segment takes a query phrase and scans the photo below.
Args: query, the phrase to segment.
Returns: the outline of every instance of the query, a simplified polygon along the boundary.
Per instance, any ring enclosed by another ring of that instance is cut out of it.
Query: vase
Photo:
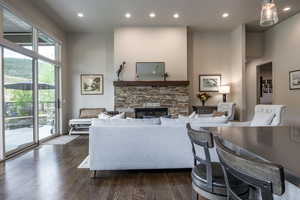
[[[205,101],[203,100],[202,102],[202,106],[205,106]]]

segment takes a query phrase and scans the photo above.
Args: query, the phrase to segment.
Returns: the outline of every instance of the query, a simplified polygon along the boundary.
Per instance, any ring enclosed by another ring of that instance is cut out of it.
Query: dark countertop
[[[215,134],[213,135],[218,135],[227,141],[245,150],[271,162],[279,164],[283,166],[285,171],[285,176],[288,181],[300,187],[300,128],[292,127],[222,127],[210,129]]]

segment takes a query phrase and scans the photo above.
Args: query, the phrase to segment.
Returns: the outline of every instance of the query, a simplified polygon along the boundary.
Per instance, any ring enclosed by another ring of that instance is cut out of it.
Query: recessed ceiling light
[[[286,7],[282,9],[284,10],[282,11],[287,12],[291,10],[291,7]]]
[[[229,13],[223,13],[222,16],[222,18],[226,18],[229,17]]]
[[[172,16],[177,19],[178,18],[181,16],[177,13],[176,13]]]
[[[130,13],[126,13],[125,16],[127,18],[131,18],[131,14]]]
[[[83,18],[84,16],[84,14],[80,12],[78,14],[77,12],[77,16],[80,18]]]
[[[153,12],[152,11],[149,15],[150,18],[155,18],[156,16],[157,15]]]

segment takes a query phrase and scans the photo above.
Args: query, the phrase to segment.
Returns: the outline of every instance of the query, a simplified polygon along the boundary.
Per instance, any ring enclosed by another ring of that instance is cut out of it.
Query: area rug
[[[80,136],[60,136],[43,143],[45,145],[63,145],[68,143],[72,141],[78,137]]]
[[[89,169],[89,162],[90,158],[88,155],[80,164],[77,168],[82,169]]]

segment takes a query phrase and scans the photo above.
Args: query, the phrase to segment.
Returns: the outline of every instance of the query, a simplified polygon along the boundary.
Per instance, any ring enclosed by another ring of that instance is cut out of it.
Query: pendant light
[[[274,0],[262,0],[262,7],[261,14],[260,25],[265,27],[267,26],[271,26],[277,23],[279,19],[278,18],[277,8],[275,3]]]

